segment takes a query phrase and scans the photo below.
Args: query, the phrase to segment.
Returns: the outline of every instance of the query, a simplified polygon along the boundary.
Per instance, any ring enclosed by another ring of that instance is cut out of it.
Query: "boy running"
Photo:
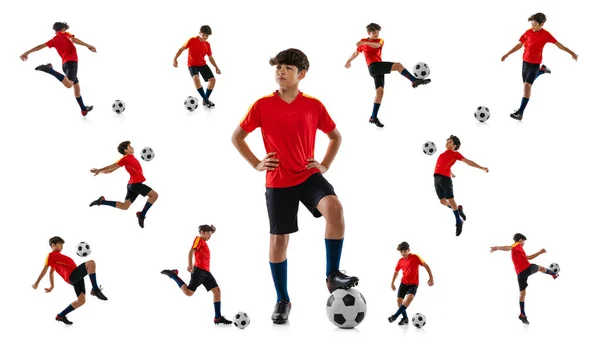
[[[403,274],[400,285],[398,290],[397,301],[399,309],[391,316],[387,319],[391,323],[393,322],[398,318],[401,313],[403,317],[397,325],[405,325],[409,322],[406,310],[413,300],[416,294],[419,283],[419,266],[423,266],[427,271],[429,276],[428,285],[433,287],[434,283],[433,276],[430,268],[418,255],[410,253],[410,245],[406,242],[402,242],[397,249],[402,255],[396,266],[391,285],[393,291],[396,291],[395,282],[400,270],[402,270]]]
[[[456,176],[451,172],[451,168],[457,160],[462,161],[468,165],[482,170],[489,173],[488,168],[480,166],[474,162],[463,157],[458,151],[461,144],[457,136],[452,135],[447,139],[446,146],[446,151],[441,154],[438,158],[434,172],[434,184],[436,192],[441,204],[452,209],[456,220],[456,236],[461,235],[463,223],[466,219],[462,205],[457,205],[454,198],[452,179]]]
[[[369,122],[381,128],[385,126],[379,120],[377,116],[383,98],[385,74],[388,74],[392,71],[397,71],[411,81],[413,88],[430,83],[431,79],[417,79],[400,63],[386,62],[382,62],[381,54],[384,43],[383,39],[379,38],[379,32],[382,28],[377,24],[371,23],[366,27],[369,37],[361,39],[356,45],[356,49],[346,63],[345,68],[351,68],[351,61],[355,59],[361,52],[364,53],[370,75],[374,78],[376,92],[373,110]]]
[[[344,275],[339,269],[345,229],[342,206],[334,191],[333,187],[322,175],[329,170],[341,144],[341,136],[325,107],[320,101],[299,91],[299,82],[305,77],[309,67],[309,62],[305,54],[297,49],[286,49],[270,60],[271,66],[276,66],[275,79],[279,86],[277,91],[258,100],[252,105],[232,136],[232,142],[241,155],[257,171],[266,171],[266,201],[270,225],[270,247],[269,258],[272,276],[277,294],[277,301],[272,317],[274,324],[283,324],[287,322],[291,308],[291,304],[287,289],[287,250],[290,234],[298,231],[298,223],[297,214],[300,201],[316,218],[324,216],[326,222],[325,235],[326,257],[326,284],[330,293],[339,288],[347,289],[356,285],[359,281],[358,277]],[[250,149],[245,140],[249,133],[260,127],[267,154],[263,160],[258,159]],[[315,140],[317,128],[326,134],[330,140],[324,159],[320,162],[314,159]]]
[[[527,238],[522,234],[518,233],[513,236],[514,243],[510,246],[497,246],[491,247],[490,253],[498,250],[507,251],[511,251],[511,256],[517,275],[520,293],[519,302],[521,311],[518,318],[525,324],[529,324],[524,308],[525,303],[526,289],[528,285],[527,281],[528,277],[539,271],[551,275],[555,280],[559,275],[548,269],[534,264],[530,264],[529,261],[546,252],[546,250],[542,249],[537,253],[530,255],[525,254],[523,247]]]
[[[228,325],[233,323],[221,315],[221,295],[220,288],[217,283],[210,270],[210,251],[206,241],[208,241],[216,230],[215,226],[211,225],[201,225],[199,228],[199,235],[195,239],[188,255],[188,265],[187,269],[191,274],[189,285],[185,284],[178,275],[178,269],[171,270],[165,269],[160,273],[168,276],[176,282],[178,287],[182,290],[185,295],[192,296],[195,292],[199,285],[203,285],[207,291],[213,292],[213,301],[215,313],[214,324],[223,324]],[[191,262],[194,256],[194,263]]]
[[[210,68],[205,61],[205,56],[208,56],[209,60],[214,67],[217,74],[222,74],[212,55],[212,52],[210,44],[207,40],[212,33],[210,26],[205,25],[200,28],[200,35],[189,39],[177,52],[173,62],[173,67],[178,67],[178,58],[185,49],[188,49],[188,68],[196,88],[203,100],[203,105],[209,108],[215,107],[215,104],[210,101],[209,98],[214,88],[216,80]],[[206,92],[203,89],[198,75],[199,73],[208,84]]]
[[[44,267],[35,283],[31,286],[36,290],[40,282],[47,272],[50,266],[50,287],[45,289],[46,294],[50,292],[54,289],[54,272],[56,271],[65,281],[73,286],[78,299],[72,303],[54,318],[59,321],[71,326],[73,323],[67,319],[66,315],[85,304],[85,286],[84,277],[88,274],[92,285],[91,295],[97,297],[101,300],[106,301],[107,297],[103,294],[96,281],[96,265],[94,261],[90,260],[77,266],[71,258],[60,253],[62,252],[64,241],[61,237],[55,236],[50,239],[49,243],[53,251],[47,255]]]
[[[147,202],[141,212],[137,212],[138,223],[141,228],[144,228],[144,222],[146,214],[150,207],[155,203],[158,198],[158,193],[148,186],[142,183],[146,180],[143,174],[142,168],[139,162],[134,156],[134,148],[130,146],[131,141],[124,141],[118,145],[118,152],[124,156],[115,163],[100,169],[91,169],[90,172],[96,176],[101,173],[108,174],[124,166],[127,171],[130,175],[130,179],[127,186],[127,193],[124,202],[110,201],[105,200],[104,196],[100,196],[97,200],[93,201],[89,206],[108,205],[123,210],[127,210],[140,194],[141,195],[148,198]]]
[[[86,47],[92,52],[96,52],[96,48],[80,40],[66,30],[70,29],[66,22],[57,22],[52,26],[56,34],[54,38],[29,50],[20,56],[23,61],[27,60],[29,54],[38,51],[47,47],[56,49],[62,60],[62,68],[65,75],[55,71],[50,63],[38,66],[34,70],[45,72],[53,76],[57,79],[67,88],[73,87],[75,96],[81,110],[81,115],[86,116],[93,108],[93,106],[85,106],[82,99],[79,81],[77,77],[78,67],[78,58],[76,49],[74,44],[82,45]]]
[[[574,60],[578,60],[578,55],[560,43],[547,31],[542,28],[546,20],[546,16],[542,13],[537,13],[529,17],[528,21],[531,22],[532,28],[525,32],[519,39],[519,43],[501,58],[502,62],[511,54],[524,47],[522,71],[522,77],[524,84],[524,95],[519,109],[510,115],[511,119],[522,120],[525,108],[530,98],[532,85],[539,75],[546,74],[551,74],[550,70],[547,66],[542,64],[542,55],[543,49],[546,43],[554,43],[560,49],[565,51],[571,55]]]

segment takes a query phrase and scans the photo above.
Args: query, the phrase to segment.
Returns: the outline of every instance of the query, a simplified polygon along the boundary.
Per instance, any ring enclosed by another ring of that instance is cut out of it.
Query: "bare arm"
[[[517,51],[523,47],[523,43],[521,42],[519,42],[507,53],[502,57],[501,61],[503,61],[509,56],[513,53]]]
[[[219,67],[217,66],[216,62],[213,57],[212,55],[208,57],[208,58],[210,62],[215,68],[218,74],[219,73],[220,73]]]
[[[32,287],[35,289],[37,289],[38,286],[40,281],[44,277],[47,272],[49,266],[47,265],[45,265],[38,278]]]
[[[348,60],[346,64],[346,68],[349,68],[351,63],[360,53],[360,52],[355,50],[352,54]]]
[[[28,55],[34,52],[38,51],[47,47],[46,43],[43,43],[27,51],[20,56],[20,57],[23,61],[27,60]]]
[[[461,161],[465,162],[468,165],[482,170],[487,172],[489,171],[488,168],[484,167],[483,167],[472,161],[465,158],[464,157]]]
[[[178,62],[177,60],[178,58],[186,48],[187,47],[183,46],[177,52],[174,58],[173,62],[173,66],[176,67],[178,66]]]
[[[512,246],[494,246],[493,248],[492,246],[490,252],[494,253],[492,252],[499,250],[506,251],[510,251],[512,250]]]
[[[430,268],[427,263],[423,263],[423,266],[426,270],[429,276],[428,286],[433,286],[434,282],[433,280],[433,276]]]
[[[110,165],[100,169],[92,169],[89,171],[97,175],[101,173],[105,173],[106,174],[111,173],[116,170],[120,168],[119,164],[118,163],[114,163]]]
[[[573,59],[577,61],[578,57],[579,56],[565,46],[558,42],[556,42],[555,45],[560,49],[568,53],[572,56]]]
[[[398,271],[395,271],[393,277],[391,284],[392,290],[396,290],[395,283],[397,277],[399,273]]]
[[[534,254],[527,256],[527,259],[530,260],[531,260],[542,254],[546,252],[546,250],[545,249],[541,249],[540,251]]]
[[[337,154],[341,144],[342,139],[341,135],[336,127],[335,129],[326,135],[329,137],[329,144],[324,158],[321,163],[321,164],[329,169],[331,165]]]
[[[367,45],[373,48],[380,48],[382,45],[380,43],[364,41],[360,41],[355,45],[359,46],[363,45]]]
[[[195,251],[195,249],[193,248],[189,250],[188,257],[188,269],[186,269],[190,272],[192,272],[193,268],[193,255]]]
[[[49,275],[50,283],[50,287],[45,289],[46,292],[51,292],[53,290],[54,286],[54,268],[51,268]]]
[[[232,142],[238,151],[242,156],[255,170],[261,161],[256,157],[249,147],[245,139],[249,133],[243,130],[239,125],[235,130],[232,136]]]

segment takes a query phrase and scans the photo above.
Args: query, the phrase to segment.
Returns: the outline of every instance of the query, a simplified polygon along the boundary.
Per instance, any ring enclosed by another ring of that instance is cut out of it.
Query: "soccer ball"
[[[428,155],[433,155],[437,150],[437,148],[434,142],[430,141],[428,141],[424,143],[422,147],[424,153]]]
[[[490,113],[489,109],[485,106],[479,106],[475,112],[474,115],[476,119],[480,122],[484,122],[488,120],[490,117]]]
[[[119,100],[115,100],[113,104],[112,105],[112,109],[115,113],[120,114],[125,111],[125,104],[123,101]]]
[[[86,257],[90,255],[91,253],[91,249],[89,244],[85,242],[82,242],[77,245],[76,250],[77,255],[81,257]]]
[[[188,96],[185,101],[184,103],[187,110],[190,111],[190,112],[195,110],[198,106],[198,99],[192,96]]]
[[[155,155],[153,150],[149,147],[144,147],[140,154],[141,158],[145,161],[151,161],[154,157]]]
[[[554,272],[555,273],[559,273],[560,271],[560,266],[556,263],[551,263],[549,267],[547,268],[550,270]]]
[[[430,73],[430,69],[428,65],[427,64],[423,62],[418,62],[413,68],[413,73],[416,78],[420,79],[424,79],[428,77]]]
[[[416,313],[412,318],[412,323],[415,327],[420,328],[424,327],[426,323],[426,316],[420,313]]]
[[[327,301],[326,312],[329,319],[333,324],[342,329],[351,329],[359,325],[365,318],[367,309],[366,305],[366,301],[363,295],[358,291],[354,289],[350,289],[346,290],[342,289],[336,289],[330,296]]]
[[[244,329],[245,328],[250,324],[250,320],[249,316],[245,313],[240,311],[234,317],[234,326],[240,329]]]

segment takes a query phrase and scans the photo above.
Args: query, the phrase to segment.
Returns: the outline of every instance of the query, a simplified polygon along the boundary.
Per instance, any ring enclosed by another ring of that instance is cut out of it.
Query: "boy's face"
[[[379,37],[379,31],[370,31],[369,33],[368,31],[368,35],[370,39],[378,39]]]
[[[200,236],[203,240],[208,241],[211,237],[213,233],[209,231],[208,232],[200,231]]]
[[[446,149],[450,150],[454,150],[455,145],[454,144],[453,140],[452,139],[448,139],[446,143]]]
[[[54,244],[55,243],[51,244],[51,247],[53,251],[57,251],[58,252],[62,251],[63,247],[63,244],[62,243]]]
[[[522,239],[518,241],[521,246],[524,246],[525,242],[526,241]]]
[[[539,23],[535,21],[531,21],[532,28],[534,32],[540,31],[543,25],[544,24],[539,24]]]
[[[401,250],[400,252],[402,257],[406,258],[407,257],[410,255],[410,249],[406,250]]]
[[[209,37],[209,35],[201,32],[200,35],[199,35],[202,40],[207,40]]]
[[[302,70],[299,74],[297,67],[292,65],[278,64],[276,67],[276,72],[275,76],[276,78],[276,82],[282,87],[287,88],[297,86],[301,79],[303,79],[306,73],[306,70]]]
[[[125,151],[126,156],[127,155],[130,155],[134,153],[134,149],[131,145],[130,143]]]

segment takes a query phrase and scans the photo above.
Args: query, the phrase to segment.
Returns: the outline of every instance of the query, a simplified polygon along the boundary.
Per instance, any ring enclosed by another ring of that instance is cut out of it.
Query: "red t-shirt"
[[[45,262],[45,266],[49,266],[55,270],[68,284],[69,282],[69,278],[72,272],[77,266],[73,260],[69,257],[64,255],[57,251],[49,253],[47,257]]]
[[[515,268],[517,274],[518,274],[527,269],[530,265],[530,263],[525,252],[524,251],[523,247],[517,242],[512,245],[511,255]]]
[[[194,266],[207,271],[210,272],[210,251],[206,241],[199,237],[195,237],[192,248],[195,249],[195,259]]]
[[[533,29],[530,29],[521,36],[519,40],[524,45],[524,49],[523,60],[529,63],[538,64],[542,64],[542,55],[543,49],[546,43],[556,43],[557,41],[550,33],[542,28],[539,32],[534,32]]]
[[[457,160],[461,160],[465,158],[459,152],[451,150],[447,150],[441,154],[438,158],[434,172],[434,174],[440,174],[451,178],[451,168]]]
[[[45,43],[50,48],[55,48],[60,56],[63,64],[70,61],[78,61],[78,58],[75,46],[72,40],[74,36],[73,34],[66,32],[62,32],[60,31],[56,33],[55,37]]]
[[[241,128],[249,133],[260,127],[265,147],[267,153],[273,152],[277,153],[273,157],[279,159],[279,166],[274,170],[266,172],[266,187],[277,188],[294,186],[303,182],[311,175],[320,172],[318,168],[307,169],[308,159],[314,158],[314,151],[317,128],[327,134],[335,129],[336,125],[321,102],[317,99],[299,92],[295,100],[290,103],[285,102],[277,92],[259,99],[252,105],[240,124]]]
[[[206,65],[205,56],[212,56],[212,53],[209,41],[202,41],[197,37],[192,37],[185,43],[184,47],[188,49],[188,67],[198,67]]]
[[[120,167],[125,166],[125,168],[130,175],[130,179],[128,184],[132,184],[144,182],[146,180],[143,174],[142,168],[140,162],[135,158],[133,154],[131,155],[126,155],[124,156],[116,162]]]
[[[402,284],[409,285],[419,285],[419,266],[423,265],[424,261],[416,254],[409,254],[409,256],[405,258],[400,258],[396,266],[395,271],[398,272],[401,270],[403,271],[403,275],[401,281]]]
[[[360,40],[362,41],[378,43],[382,45],[378,48],[374,48],[368,45],[364,45],[358,46],[356,50],[360,52],[363,52],[366,60],[367,66],[369,66],[375,62],[382,62],[381,55],[384,42],[383,39],[373,40],[366,38]]]

